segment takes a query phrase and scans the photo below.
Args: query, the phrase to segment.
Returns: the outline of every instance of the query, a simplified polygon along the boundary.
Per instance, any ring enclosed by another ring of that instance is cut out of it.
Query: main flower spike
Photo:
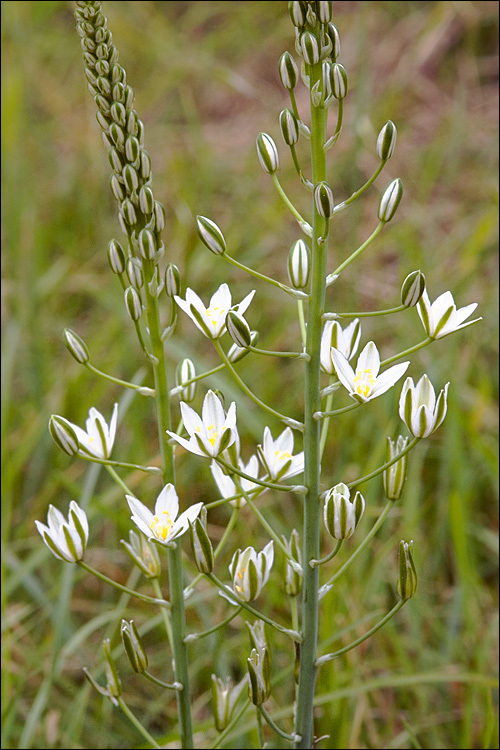
[[[192,319],[195,324],[208,338],[216,339],[223,335],[226,330],[226,318],[230,308],[241,314],[246,311],[255,293],[254,289],[239,304],[232,307],[232,300],[231,293],[227,284],[223,283],[211,298],[209,306],[206,308],[199,296],[190,287],[186,291],[186,300],[177,295],[173,297],[180,308]]]
[[[243,552],[238,549],[234,554],[230,564],[229,569],[233,582],[233,588],[238,597],[245,602],[249,602],[257,598],[266,582],[268,581],[274,558],[274,550],[272,539],[261,552],[257,553],[253,547],[249,546]]]
[[[189,451],[195,454],[214,458],[219,455],[235,441],[237,433],[236,426],[236,404],[232,401],[226,416],[220,400],[213,391],[209,390],[204,399],[201,418],[187,403],[181,401],[180,408],[185,428],[190,436],[188,440],[170,431],[166,431],[172,438]]]
[[[193,522],[200,513],[203,503],[197,503],[191,506],[178,517],[179,505],[178,497],[174,486],[170,482],[161,491],[156,501],[154,514],[141,502],[133,496],[125,495],[132,513],[132,520],[146,537],[164,544],[168,544],[188,530],[189,526],[189,521]]]
[[[355,373],[343,353],[336,348],[331,347],[331,357],[339,379],[348,391],[351,397],[357,401],[363,403],[381,395],[390,389],[405,373],[410,363],[409,361],[391,367],[379,376],[380,358],[378,350],[374,342],[370,340],[364,348],[359,356]]]
[[[415,386],[412,377],[407,378],[403,386],[399,403],[399,410],[400,416],[414,437],[423,438],[427,437],[437,429],[445,418],[447,410],[447,395],[449,384],[448,382],[441,391],[437,399],[434,388],[428,377],[424,374]]]
[[[322,370],[329,375],[333,375],[335,371],[331,355],[332,346],[340,351],[348,362],[356,354],[359,344],[361,334],[360,319],[355,319],[343,330],[338,321],[327,321],[324,326],[321,339],[320,357]]]
[[[88,541],[89,527],[86,514],[75,501],[71,501],[69,507],[68,520],[66,520],[61,512],[53,506],[49,504],[48,517],[48,526],[35,519],[36,527],[46,545],[57,558],[69,562],[76,562],[82,559]]]
[[[69,427],[69,435],[75,434],[78,444],[78,449],[77,453],[86,457],[90,456],[101,459],[109,459],[114,442],[116,431],[118,408],[118,404],[115,404],[109,426],[100,412],[93,407],[89,411],[89,416],[86,421],[86,431],[62,417],[56,416],[51,417],[51,422],[57,424],[59,428],[58,432],[60,433],[61,427]],[[53,429],[51,433],[54,438]]]
[[[302,452],[294,456],[292,455],[294,442],[294,437],[291,428],[287,427],[275,441],[273,438],[270,429],[266,426],[264,430],[262,446],[257,446],[257,450],[264,467],[268,473],[270,478],[274,480],[282,479],[300,474],[304,469],[304,453]]]
[[[425,330],[430,337],[434,339],[438,339],[450,334],[462,328],[464,328],[482,319],[481,317],[468,322],[464,322],[473,312],[477,306],[476,302],[462,308],[457,309],[451,292],[447,291],[442,294],[431,304],[427,293],[425,289],[417,305],[417,310]]]

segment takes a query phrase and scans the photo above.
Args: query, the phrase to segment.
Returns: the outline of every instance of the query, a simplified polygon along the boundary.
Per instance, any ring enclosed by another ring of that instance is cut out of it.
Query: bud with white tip
[[[179,364],[176,369],[175,378],[177,388],[182,388],[181,395],[181,400],[189,403],[194,400],[196,389],[196,382],[188,382],[196,377],[196,373],[194,363],[189,358],[185,358]]]
[[[288,273],[291,284],[298,289],[303,289],[307,287],[309,279],[310,269],[310,250],[303,240],[299,239],[290,248],[288,259]]]
[[[223,235],[217,224],[208,218],[201,216],[197,216],[196,221],[197,231],[198,235],[207,248],[216,255],[223,255],[226,251],[226,243]]]
[[[279,119],[281,132],[283,139],[288,146],[293,146],[298,142],[299,134],[299,127],[297,119],[292,111],[288,108],[281,111]]]
[[[327,182],[320,182],[315,186],[314,193],[314,198],[317,211],[323,218],[328,219],[332,216],[334,208],[334,201],[333,192]]]
[[[257,138],[256,144],[259,161],[262,167],[267,173],[271,174],[275,173],[279,166],[279,161],[278,152],[274,140],[267,134],[261,131]]]
[[[380,200],[378,211],[378,217],[380,221],[386,223],[390,221],[394,216],[401,200],[403,193],[403,186],[400,178],[397,178],[387,185]]]
[[[364,512],[365,506],[365,501],[359,490],[355,495],[354,499],[350,501],[350,489],[343,483],[339,483],[328,491],[325,496],[324,515],[324,523],[327,530],[334,539],[345,539],[350,537],[354,532]]]
[[[129,315],[132,321],[138,321],[142,315],[142,306],[140,296],[135,287],[131,286],[125,290],[124,296],[126,308]]]
[[[383,161],[387,161],[393,154],[395,148],[397,135],[397,130],[395,125],[390,119],[382,128],[377,138],[376,151],[379,158]]]
[[[383,481],[385,493],[388,500],[396,501],[400,498],[406,478],[407,454],[402,457],[383,472]],[[397,441],[393,441],[389,436],[387,440],[386,460],[390,461],[397,457],[407,446],[409,438],[399,435]]]
[[[398,593],[402,600],[406,601],[414,596],[417,586],[417,575],[412,555],[413,549],[413,540],[408,543],[401,540],[399,548],[399,569],[400,573],[397,588]]]
[[[411,273],[407,276],[403,283],[401,291],[401,301],[404,306],[409,307],[415,306],[421,298],[426,288],[424,274],[419,270]]]
[[[227,330],[233,341],[237,346],[243,348],[248,347],[251,343],[251,331],[249,325],[242,315],[233,310],[230,310],[227,315],[226,320],[226,324]]]
[[[298,68],[293,58],[288,51],[282,54],[279,63],[279,73],[281,82],[284,88],[288,90],[293,90],[296,86],[298,78]]]

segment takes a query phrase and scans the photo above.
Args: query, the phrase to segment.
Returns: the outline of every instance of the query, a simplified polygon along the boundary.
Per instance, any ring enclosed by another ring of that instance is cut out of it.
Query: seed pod
[[[283,139],[288,146],[293,146],[298,142],[299,134],[299,127],[297,119],[291,110],[287,108],[280,113],[279,121]]]
[[[108,260],[111,268],[114,273],[119,274],[123,273],[125,269],[125,255],[121,246],[116,240],[112,239],[108,245]]]
[[[271,691],[270,672],[270,663],[269,652],[267,648],[262,649],[258,651],[254,648],[251,652],[250,656],[247,660],[248,673],[250,678],[249,691],[249,695],[254,705],[258,706],[265,702],[269,696]]]
[[[413,548],[413,540],[407,543],[402,540],[399,547],[399,566],[400,574],[397,586],[398,593],[404,602],[414,596],[417,586],[417,575],[412,556]]]
[[[267,134],[262,132],[258,135],[256,143],[258,156],[262,168],[268,173],[271,174],[275,173],[279,166],[279,160],[278,153],[274,140]]]
[[[320,182],[315,186],[314,193],[315,204],[318,212],[324,219],[329,219],[333,213],[334,205],[334,200],[333,193],[327,182]]]
[[[244,317],[235,311],[230,310],[226,317],[226,324],[227,330],[236,345],[242,348],[247,347],[251,344],[251,332],[248,324]]]
[[[112,697],[116,698],[120,696],[122,691],[122,687],[114,661],[112,657],[110,639],[103,639],[103,648],[106,662],[105,667],[107,682],[107,689]]]
[[[133,286],[129,286],[125,291],[124,295],[127,311],[130,317],[134,322],[140,319],[142,312],[142,306],[140,297],[138,292]]]
[[[293,58],[287,50],[286,52],[281,55],[279,62],[279,73],[282,85],[288,90],[293,90],[296,86],[298,78],[298,68]]]
[[[161,572],[161,564],[157,546],[149,540],[141,533],[139,534],[130,529],[129,533],[130,543],[120,539],[120,542],[133,562],[147,578],[158,578]]]
[[[75,332],[68,328],[65,328],[63,334],[63,340],[66,347],[73,358],[79,363],[83,364],[89,361],[89,354],[88,349],[85,343]]]
[[[401,200],[403,192],[403,186],[400,178],[397,178],[390,183],[385,188],[380,201],[378,211],[378,216],[379,220],[385,223],[389,222],[393,218]]]
[[[298,239],[290,248],[288,259],[288,273],[291,284],[298,289],[303,289],[307,287],[309,279],[310,267],[310,250],[302,239]]]
[[[223,235],[217,224],[211,220],[202,216],[196,216],[196,224],[198,236],[208,249],[216,255],[223,255],[226,251],[226,243]]]
[[[403,283],[401,291],[401,303],[407,307],[411,307],[416,305],[424,293],[426,287],[424,274],[419,270],[411,273],[407,276]]]
[[[379,158],[383,161],[387,161],[392,155],[394,151],[397,137],[397,129],[393,122],[389,120],[382,128],[377,139],[376,152]]]

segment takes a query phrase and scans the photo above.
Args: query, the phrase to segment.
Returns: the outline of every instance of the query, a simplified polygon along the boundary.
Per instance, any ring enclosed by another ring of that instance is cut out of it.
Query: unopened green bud
[[[125,269],[125,257],[124,252],[120,244],[116,240],[112,239],[108,245],[108,260],[111,268],[114,273],[119,274],[123,273]]]
[[[198,236],[208,249],[216,255],[223,255],[226,251],[226,243],[222,232],[216,223],[206,217],[200,216],[196,216],[196,224]]]
[[[118,101],[124,104],[125,98],[125,88],[124,84],[120,81],[113,84],[111,93],[112,95],[113,101]]]
[[[136,162],[139,156],[140,150],[140,145],[138,140],[135,136],[129,135],[125,142],[125,155],[128,161],[132,163]]]
[[[107,689],[109,692],[110,696],[117,698],[121,695],[122,691],[121,682],[119,678],[115,663],[112,656],[111,650],[110,639],[104,639],[103,643],[103,647],[105,658],[105,667],[107,682]]]
[[[124,86],[126,83],[126,73],[123,67],[117,64],[113,64],[110,68],[110,72],[109,77],[113,83],[122,83]]]
[[[117,175],[121,175],[123,169],[124,163],[123,158],[120,153],[116,148],[112,148],[108,153],[108,158],[111,166]]]
[[[334,24],[330,22],[327,26],[326,31],[331,41],[332,45],[332,49],[330,55],[333,62],[335,62],[339,55],[340,51],[340,40],[339,33],[337,28]]]
[[[130,164],[126,164],[123,169],[122,174],[123,181],[128,194],[136,193],[139,185],[139,181],[137,172]]]
[[[337,62],[330,65],[329,72],[329,86],[334,97],[339,100],[343,99],[346,96],[348,88],[347,74],[345,68]]]
[[[132,285],[125,290],[124,296],[126,308],[130,317],[134,321],[139,320],[142,314],[142,306],[140,297],[138,292]]]
[[[306,22],[307,8],[307,3],[302,0],[295,1],[291,0],[288,4],[289,13],[293,25],[300,29],[304,26]]]
[[[204,574],[209,574],[213,571],[214,563],[214,556],[212,544],[208,536],[206,529],[206,510],[204,507],[205,513],[205,519],[198,517],[193,522],[189,522],[190,537],[191,545],[196,566],[199,571]]]
[[[212,709],[216,728],[220,733],[227,727],[231,719],[236,704],[244,688],[248,681],[248,674],[246,674],[240,682],[234,687],[230,676],[224,681],[212,673]]]
[[[166,216],[165,209],[162,203],[155,200],[153,213],[154,219],[154,228],[157,233],[161,233],[165,227],[166,220]]]
[[[383,473],[383,481],[386,498],[389,500],[395,501],[400,498],[406,478],[407,455],[404,455],[400,460],[394,463],[387,469]],[[387,440],[386,460],[391,461],[404,450],[407,446],[409,438],[399,435],[397,441],[393,441],[389,436]]]
[[[267,648],[258,651],[254,648],[251,652],[250,656],[247,660],[248,671],[250,679],[249,690],[249,696],[254,705],[258,706],[265,702],[269,696],[271,691],[270,676],[270,663],[269,652]]]
[[[230,310],[227,315],[226,320],[226,324],[227,330],[236,345],[242,348],[247,347],[251,344],[251,333],[249,325],[242,315],[233,310]]]
[[[177,295],[179,295],[181,290],[180,273],[178,267],[173,263],[169,263],[166,268],[165,273],[165,290],[167,295],[172,298]]]
[[[122,152],[124,148],[125,139],[125,135],[123,129],[113,121],[109,126],[109,134],[111,139],[117,148]]]
[[[157,545],[151,542],[141,533],[130,530],[129,533],[130,543],[120,539],[120,542],[133,562],[147,578],[159,578],[161,571],[161,563]]]
[[[135,110],[131,110],[128,114],[127,118],[126,129],[127,133],[131,136],[137,137],[139,144],[142,145],[141,140],[139,136],[139,129],[140,131],[139,120],[137,114]]]
[[[75,332],[68,328],[65,328],[63,334],[63,340],[67,349],[73,358],[78,362],[82,364],[88,362],[89,358],[89,354],[88,349],[85,343]]]
[[[132,226],[137,223],[137,217],[136,213],[135,208],[131,200],[127,199],[120,205],[120,212],[123,218],[127,225]]]
[[[228,359],[231,363],[235,363],[241,360],[245,356],[249,353],[250,349],[246,347],[245,348],[241,347],[234,343],[230,348],[227,354]],[[251,331],[251,340],[250,342],[251,346],[255,346],[258,340],[259,336],[258,331]]]
[[[152,215],[155,203],[153,194],[152,189],[146,186],[142,186],[139,192],[139,206],[142,213],[147,216]]]
[[[154,260],[157,249],[155,239],[153,233],[148,229],[143,229],[139,232],[138,239],[139,249],[141,254],[145,259],[150,260]]]
[[[329,219],[333,213],[334,207],[334,200],[333,193],[327,182],[320,182],[315,186],[314,193],[315,204],[318,212],[324,219]]]
[[[195,396],[196,388],[196,382],[188,382],[197,376],[194,364],[189,358],[185,358],[178,365],[176,369],[175,378],[177,388],[182,388],[180,399],[188,403],[192,402]]]
[[[350,537],[354,532],[364,512],[365,506],[365,500],[359,491],[356,492],[353,501],[350,500],[350,489],[343,483],[339,483],[327,492],[325,497],[324,514],[324,523],[327,530],[334,539],[345,539]]]
[[[148,659],[136,626],[133,620],[129,622],[122,618],[120,632],[124,648],[131,666],[136,673],[144,673],[148,665]]]
[[[126,273],[131,285],[137,289],[139,289],[143,286],[144,280],[141,261],[137,258],[129,257],[126,261]]]
[[[327,24],[331,21],[332,17],[332,4],[331,0],[318,0],[315,2],[316,14],[319,20],[323,24]]]
[[[387,161],[392,155],[394,151],[397,137],[397,129],[393,122],[389,120],[382,128],[377,139],[376,152],[379,158],[383,161]]]
[[[283,139],[288,146],[293,146],[297,143],[299,136],[299,127],[297,119],[291,110],[287,108],[280,113],[279,121]]]
[[[426,287],[424,274],[419,270],[411,273],[407,276],[403,283],[401,291],[401,303],[407,307],[411,307],[416,305],[422,296]]]
[[[403,193],[403,186],[400,178],[397,178],[387,185],[383,193],[379,204],[378,215],[379,220],[385,223],[389,222],[394,216],[401,200]]]
[[[293,58],[287,50],[280,58],[279,63],[279,73],[281,82],[284,88],[288,90],[293,90],[296,86],[298,78],[298,68]]]
[[[252,648],[255,648],[258,652],[268,647],[265,632],[265,624],[263,620],[257,619],[253,624],[246,620],[246,625],[248,629]]]
[[[52,415],[49,420],[49,431],[55,443],[66,453],[71,456],[75,455],[79,449],[79,443],[75,432],[70,423],[62,417],[56,415]]]
[[[301,33],[299,41],[301,52],[304,60],[306,64],[311,65],[318,64],[320,57],[320,53],[318,41],[315,35],[308,31]]]
[[[113,102],[110,109],[112,120],[123,128],[126,124],[126,110],[124,106],[121,102]]]
[[[116,174],[112,174],[110,179],[110,183],[111,191],[115,199],[120,203],[124,201],[126,197],[126,193],[123,185],[120,181]]]
[[[290,248],[288,259],[288,273],[291,284],[298,289],[303,289],[307,287],[309,279],[310,269],[310,251],[305,242],[299,238]]]
[[[149,180],[151,176],[152,166],[151,162],[151,158],[148,152],[141,148],[140,157],[140,173],[143,180]]]
[[[96,113],[96,119],[98,123],[102,129],[105,133],[108,133],[110,129],[110,120],[103,115],[102,112],[98,111]],[[115,143],[114,138],[111,142]]]
[[[413,540],[408,543],[401,541],[399,547],[399,569],[400,573],[397,588],[398,594],[404,602],[413,597],[417,587],[417,575],[412,556],[413,548]]]
[[[267,134],[262,132],[258,135],[256,143],[258,156],[262,168],[268,173],[271,174],[275,173],[279,166],[279,161],[278,152],[274,140]]]
[[[290,596],[296,596],[300,593],[302,586],[303,575],[299,572],[298,568],[291,565],[287,558],[285,569],[285,591]],[[288,552],[296,563],[300,566],[302,561],[301,554],[299,534],[296,529],[293,529],[289,540],[283,537],[284,544]]]

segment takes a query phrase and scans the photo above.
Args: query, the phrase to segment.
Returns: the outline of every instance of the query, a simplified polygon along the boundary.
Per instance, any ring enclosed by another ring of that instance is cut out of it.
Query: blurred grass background
[[[395,219],[328,293],[332,310],[368,310],[398,305],[402,279],[415,268],[425,271],[431,300],[450,288],[459,307],[477,301],[484,321],[416,353],[409,371],[415,380],[425,371],[438,389],[451,380],[448,415],[442,427],[411,454],[406,491],[371,547],[324,601],[320,653],[340,634],[335,649],[365,632],[394,602],[399,539],[414,539],[419,586],[416,596],[388,626],[360,648],[321,669],[318,684],[317,733],[332,736],[318,747],[381,748],[498,748],[497,693],[492,688],[498,664],[498,182],[498,2],[334,2],[334,20],[341,34],[341,58],[350,78],[343,135],[332,154],[329,177],[337,202],[348,196],[373,172],[375,137],[387,118],[398,125],[397,150],[369,195],[338,218],[333,229],[331,270],[374,230],[379,193],[392,178],[401,176],[406,192]],[[50,556],[35,530],[34,519],[45,519],[49,502],[66,511],[71,498],[87,506],[92,528],[87,560],[124,584],[135,576],[118,542],[131,528],[122,495],[105,472],[62,454],[50,440],[46,423],[53,412],[82,425],[92,404],[107,417],[122,392],[84,370],[68,356],[60,336],[67,325],[86,339],[94,365],[121,378],[132,378],[143,363],[122,303],[121,289],[107,267],[106,246],[120,234],[109,186],[109,167],[83,74],[83,63],[70,2],[2,2],[2,731],[3,748],[125,748],[142,746],[142,738],[109,702],[95,695],[83,679],[82,666],[99,676],[101,639],[112,636],[128,704],[165,746],[176,747],[174,700],[130,674],[117,634],[121,615],[134,618],[144,634],[153,673],[170,678],[159,617],[137,602],[130,603]],[[286,2],[145,2],[105,2],[103,6],[146,129],[146,145],[152,157],[155,195],[167,207],[166,258],[178,264],[185,279],[206,301],[222,281],[229,281],[236,302],[256,285],[202,247],[193,228],[196,213],[213,218],[223,229],[231,253],[241,261],[285,282],[287,251],[299,232],[257,161],[254,143],[258,131],[270,132],[280,147],[282,183],[304,214],[309,207],[279,135],[278,114],[289,103],[276,72],[280,53],[294,50]],[[404,429],[397,416],[398,390],[332,423],[325,454],[324,487],[365,474],[383,461],[386,437]],[[193,700],[199,748],[211,745],[210,673],[240,675],[250,648],[240,619],[223,634],[192,648]],[[300,366],[249,355],[238,370],[264,401],[294,416],[301,416]],[[265,348],[294,348],[299,340],[295,304],[260,284],[247,316]],[[151,402],[126,398],[114,457],[148,463],[158,450]],[[373,337],[386,358],[423,338],[415,310],[394,318],[363,322],[363,344]],[[292,645],[281,637],[273,639],[273,693],[269,709],[290,729]],[[268,420],[224,378],[208,381],[238,402],[242,455],[248,460]],[[168,348],[172,373],[179,359],[191,355],[200,370],[218,363],[209,344],[182,315],[178,335]],[[178,456],[179,495],[186,503],[217,498],[206,462]],[[260,502],[279,534],[301,525],[297,498],[268,494]],[[265,542],[252,515],[245,510],[217,570],[223,579],[233,548]],[[188,610],[190,630],[208,628],[207,601],[222,619],[226,605],[215,602],[212,589],[202,587]],[[367,530],[384,503],[380,479],[362,487],[369,506],[358,535]],[[284,621],[288,612],[279,587],[269,584],[259,605]],[[132,474],[123,478],[145,502],[153,504],[158,483]],[[249,747],[256,741],[250,712],[246,729],[229,738],[225,747]],[[220,538],[229,513],[223,508],[209,513],[212,539]],[[273,578],[277,583],[283,562],[278,554]],[[273,748],[288,744],[265,732]],[[299,83],[299,109],[307,96]],[[283,426],[269,423],[275,437]]]

